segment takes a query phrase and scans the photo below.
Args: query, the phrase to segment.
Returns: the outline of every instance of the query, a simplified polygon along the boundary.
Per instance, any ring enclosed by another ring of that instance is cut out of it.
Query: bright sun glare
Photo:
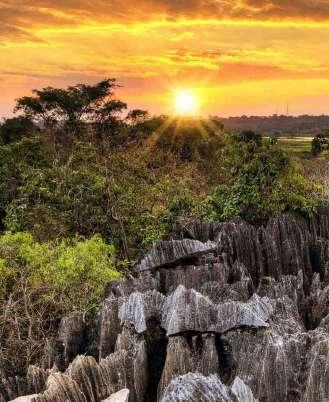
[[[175,113],[181,116],[191,116],[196,115],[196,114],[198,110],[198,104],[199,104],[197,95],[194,91],[190,90],[179,90],[175,92],[174,99],[174,107]]]

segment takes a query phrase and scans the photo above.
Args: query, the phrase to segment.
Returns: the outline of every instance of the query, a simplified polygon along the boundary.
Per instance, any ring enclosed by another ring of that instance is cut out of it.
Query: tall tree
[[[34,96],[25,96],[17,100],[15,111],[22,111],[26,117],[30,118],[46,127],[66,127],[72,134],[77,134],[81,128],[85,123],[92,123],[100,120],[104,121],[104,117],[111,118],[127,106],[123,103],[113,99],[114,89],[117,85],[115,79],[110,78],[101,81],[93,85],[79,84],[65,89],[49,87],[33,91]]]

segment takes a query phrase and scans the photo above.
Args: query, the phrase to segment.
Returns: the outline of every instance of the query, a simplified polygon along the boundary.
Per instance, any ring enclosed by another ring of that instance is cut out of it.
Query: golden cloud
[[[125,0],[21,0],[0,1],[0,81],[1,95],[0,106],[10,104],[12,108],[14,98],[25,94],[32,89],[49,85],[63,86],[80,82],[93,82],[106,76],[117,77],[124,86],[119,92],[128,102],[159,111],[164,104],[163,96],[178,85],[199,86],[224,110],[225,102],[232,103],[231,110],[250,106],[252,99],[257,99],[257,105],[268,104],[270,94],[279,102],[298,95],[303,97],[305,106],[308,92],[314,105],[325,105],[324,98],[328,92],[329,66],[329,2],[322,0],[234,0]],[[312,90],[311,81],[317,89],[316,93]],[[242,98],[240,106],[237,96]]]

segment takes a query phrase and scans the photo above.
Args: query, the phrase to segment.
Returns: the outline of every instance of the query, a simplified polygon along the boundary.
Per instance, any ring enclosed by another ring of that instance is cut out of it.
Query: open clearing
[[[303,153],[306,157],[307,156],[311,154],[311,145],[313,137],[281,137],[278,139],[278,143],[282,146],[283,149],[289,153],[295,154],[299,154]]]

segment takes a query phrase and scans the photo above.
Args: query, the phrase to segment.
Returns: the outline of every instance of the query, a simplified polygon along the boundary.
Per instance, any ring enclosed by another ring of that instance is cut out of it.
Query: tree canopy
[[[78,133],[82,125],[88,123],[94,123],[101,132],[110,128],[117,119],[118,114],[128,106],[123,102],[113,99],[114,90],[117,86],[115,79],[110,78],[100,81],[94,85],[78,84],[74,86],[70,86],[66,89],[49,87],[33,91],[34,96],[25,96],[18,99],[16,104],[15,111],[21,111],[25,117],[35,121],[45,127],[57,127],[59,124],[62,128],[69,130],[74,133]]]

